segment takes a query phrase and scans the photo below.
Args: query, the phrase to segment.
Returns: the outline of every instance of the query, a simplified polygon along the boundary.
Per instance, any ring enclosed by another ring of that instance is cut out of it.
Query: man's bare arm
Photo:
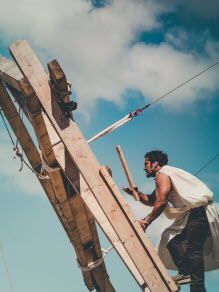
[[[157,191],[157,198],[154,204],[154,207],[152,211],[146,220],[150,223],[157,219],[163,211],[167,203],[169,194],[171,189],[171,182],[169,176],[165,175],[167,174],[159,173],[156,179],[158,193]]]
[[[142,192],[139,191],[138,193],[139,197],[141,203],[148,206],[152,206],[150,207],[154,206],[154,205],[156,201],[156,190],[155,190],[150,194],[152,195],[147,195],[142,193]]]
[[[138,191],[138,189],[136,186],[135,189],[137,192],[139,196],[140,202],[145,205],[150,206],[154,206],[155,200],[156,202],[156,191],[154,190],[151,195],[143,194],[142,192]],[[125,187],[122,189],[130,195],[133,195],[132,192],[131,188],[127,187]]]

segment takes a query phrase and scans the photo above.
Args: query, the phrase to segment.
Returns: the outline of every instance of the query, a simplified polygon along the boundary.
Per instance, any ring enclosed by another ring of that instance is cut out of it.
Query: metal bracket
[[[72,101],[66,102],[64,102],[62,98],[60,100],[59,98],[57,102],[64,115],[66,118],[70,118],[72,117],[71,115],[71,111],[76,110],[77,108],[77,102]]]

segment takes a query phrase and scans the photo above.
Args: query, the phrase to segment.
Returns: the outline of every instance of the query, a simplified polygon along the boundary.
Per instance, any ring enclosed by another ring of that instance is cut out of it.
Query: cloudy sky
[[[7,46],[19,39],[27,39],[44,65],[55,58],[59,61],[73,85],[73,98],[79,103],[75,118],[87,139],[132,111],[151,102],[211,65],[219,61],[219,2],[215,0],[204,1],[192,0],[177,1],[145,0],[102,0],[97,1],[81,0],[70,1],[42,0],[9,0],[1,3],[0,16],[0,54],[10,58]],[[52,292],[60,291],[64,286],[66,291],[87,291],[76,265],[75,257],[67,238],[39,186],[27,168],[19,172],[20,164],[18,160],[13,158],[12,146],[1,120],[0,122],[0,185],[1,189],[0,204],[0,240],[3,245],[14,289],[11,289],[4,264],[0,261],[0,280],[5,292],[21,292],[32,291]],[[149,192],[153,190],[153,181],[147,180],[143,171],[143,158],[146,150],[159,149],[166,151],[169,155],[170,164],[194,173],[218,153],[219,145],[219,101],[219,68],[216,66],[148,109],[125,126],[93,143],[91,147],[102,164],[112,166],[114,178],[120,188],[127,184],[114,147],[121,144],[131,170],[135,183],[142,191]],[[140,291],[138,287],[114,251],[106,259],[107,267],[113,284],[118,292]],[[219,203],[218,164],[216,160],[198,175],[215,192],[215,201]],[[162,230],[170,222],[160,217],[154,224],[155,228],[148,230],[148,236],[155,246]],[[139,219],[151,211],[123,194]],[[215,292],[218,272],[206,273],[207,292]],[[110,245],[100,231],[103,249]],[[189,287],[184,287],[182,291],[189,291]]]

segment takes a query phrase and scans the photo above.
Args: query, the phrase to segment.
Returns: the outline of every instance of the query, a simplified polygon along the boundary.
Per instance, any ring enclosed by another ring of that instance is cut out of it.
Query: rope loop
[[[140,114],[142,111],[142,109],[136,109],[138,110],[134,110],[133,112],[130,112],[129,117],[132,118],[136,116],[140,115]]]
[[[57,89],[53,81],[51,80],[48,81],[48,82],[51,89],[61,96],[61,98],[63,98],[67,95],[71,95],[71,89],[70,91],[71,87],[71,83],[69,82],[67,82],[68,88],[68,90],[66,91],[62,91]]]
[[[24,164],[33,172],[37,175],[39,179],[50,179],[48,175],[46,175],[46,176],[41,173],[43,172],[39,173],[37,172],[24,160],[23,155],[20,151],[18,146],[16,144],[13,148],[15,155],[19,157],[21,161],[21,167],[19,171],[21,171],[23,168],[23,164]],[[14,158],[16,158],[15,156]]]
[[[49,166],[42,153],[41,151],[40,154],[40,155],[43,167],[49,172],[53,172],[57,171],[61,169],[60,167],[53,167]]]
[[[94,262],[89,264],[85,267],[82,267],[79,262],[77,259],[78,263],[78,266],[82,271],[87,272],[85,271],[90,271],[98,266],[103,262],[105,257],[109,252],[112,248],[113,250],[113,246],[112,245],[109,249],[105,250],[106,249],[101,249],[103,253],[102,257]]]

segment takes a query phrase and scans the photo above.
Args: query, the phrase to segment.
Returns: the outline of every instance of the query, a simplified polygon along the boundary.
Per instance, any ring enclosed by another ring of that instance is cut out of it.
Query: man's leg
[[[190,214],[187,226],[187,241],[185,247],[186,248],[187,260],[191,278],[190,292],[206,292],[204,281],[204,269],[203,250],[203,246],[206,239],[209,233],[209,225],[205,211],[204,207],[199,207],[192,210]]]
[[[167,244],[167,248],[169,251],[174,263],[176,266],[180,275],[188,275],[189,273],[187,265],[187,261],[185,245],[185,238],[186,232],[185,228],[182,233],[176,236]]]

